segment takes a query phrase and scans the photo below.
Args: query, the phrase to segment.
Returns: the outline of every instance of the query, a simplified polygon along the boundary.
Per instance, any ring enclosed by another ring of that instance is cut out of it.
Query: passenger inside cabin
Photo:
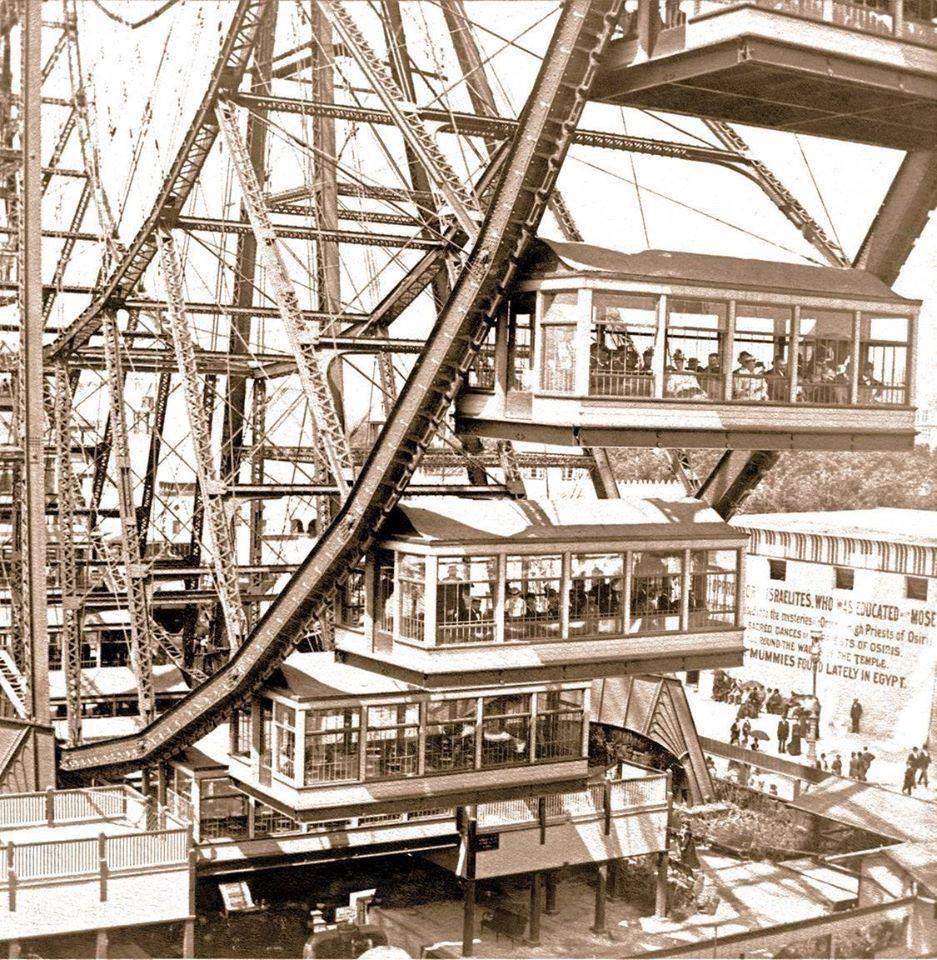
[[[870,361],[866,361],[863,365],[859,380],[858,403],[874,403],[882,401],[882,393],[884,386],[874,375],[874,364]]]
[[[733,375],[733,395],[735,399],[762,401],[768,398],[767,387],[763,364],[760,370],[757,358],[747,351],[742,351],[739,355],[738,361],[739,365]]]
[[[683,399],[706,399],[707,395],[700,386],[696,374],[686,369],[686,358],[682,351],[678,349],[672,356],[672,365],[668,367],[665,383],[665,396]]]

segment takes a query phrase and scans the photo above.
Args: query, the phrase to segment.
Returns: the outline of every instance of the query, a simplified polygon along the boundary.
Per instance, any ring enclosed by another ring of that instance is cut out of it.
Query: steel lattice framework
[[[67,741],[60,768],[75,779],[141,768],[164,759],[225,718],[300,644],[329,645],[331,602],[402,495],[434,492],[515,495],[527,467],[564,466],[590,478],[596,497],[618,496],[614,464],[606,449],[538,454],[452,434],[451,403],[480,356],[530,240],[548,211],[567,240],[582,240],[573,207],[555,187],[571,145],[723,167],[753,181],[827,263],[849,266],[845,252],[730,125],[706,121],[716,144],[661,140],[578,127],[598,64],[622,14],[623,0],[567,0],[520,116],[502,116],[463,0],[433,3],[465,84],[470,109],[451,107],[446,77],[416,69],[399,0],[381,0],[379,19],[339,0],[301,0],[290,15],[303,40],[284,52],[284,5],[271,0],[237,0],[198,107],[137,230],[125,245],[95,141],[94,105],[86,93],[75,0],[5,0],[0,7],[5,58],[20,49],[23,61],[42,24],[48,59],[17,85],[9,68],[1,70],[3,289],[19,297],[18,318],[2,361],[6,435],[0,445],[11,488],[3,571],[11,623],[0,663],[18,686],[23,714],[46,720],[36,705],[35,621],[37,592],[46,593],[45,537],[51,541],[48,600],[62,609],[58,646],[66,681]],[[128,738],[81,744],[82,632],[93,612],[120,611],[144,729]],[[937,201],[937,165],[931,150],[908,153],[858,253],[857,263],[889,283],[896,277]],[[770,451],[727,452],[701,477],[684,451],[672,450],[668,461],[687,490],[729,517],[779,457]],[[160,716],[156,710],[153,663],[177,665],[193,693]],[[374,393],[371,423],[350,422],[346,377]],[[432,321],[425,337],[402,336],[400,318],[432,301]],[[63,190],[56,223],[39,222],[42,193]],[[45,285],[39,278],[41,241],[59,243]],[[419,469],[451,471],[448,484],[410,483]],[[277,503],[281,538],[303,552],[277,547],[268,529]],[[39,164],[37,103],[50,135]],[[381,157],[378,174],[367,174],[359,153]],[[29,316],[45,333],[25,349]],[[282,156],[287,148],[302,158],[299,177]],[[417,81],[434,94],[420,105]],[[283,94],[289,81],[304,95]]]

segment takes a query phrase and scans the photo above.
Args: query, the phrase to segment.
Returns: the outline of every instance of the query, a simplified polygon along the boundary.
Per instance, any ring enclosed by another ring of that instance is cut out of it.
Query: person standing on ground
[[[829,765],[825,753],[821,753],[818,761],[816,761],[816,768],[823,771],[829,771]]]
[[[850,709],[851,725],[852,733],[860,733],[860,722],[863,712],[863,708],[858,698],[854,698],[853,702]]]
[[[839,753],[837,752],[831,764],[831,772],[837,776],[842,776],[842,759]]]
[[[730,745],[738,745],[739,743],[740,728],[737,719],[733,721],[733,722],[730,728]]]
[[[851,752],[848,770],[848,776],[853,779],[859,779],[859,762],[857,752]]]
[[[746,717],[743,721],[741,730],[742,736],[742,746],[747,748],[751,730],[751,725],[749,719]]]
[[[860,754],[862,773],[861,779],[866,782],[869,769],[875,757],[866,746]]]
[[[919,760],[918,767],[919,773],[917,783],[925,787],[929,787],[928,770],[930,762],[929,752],[925,743],[921,748],[919,755]]]
[[[787,753],[787,743],[790,731],[790,726],[785,716],[782,716],[778,722],[777,729],[778,752],[782,754]]]
[[[906,795],[911,796],[915,780],[915,768],[909,760],[905,767],[902,789],[902,793]]]
[[[912,747],[912,748],[907,758],[906,763],[912,767],[917,772],[919,765],[919,755],[917,747]]]

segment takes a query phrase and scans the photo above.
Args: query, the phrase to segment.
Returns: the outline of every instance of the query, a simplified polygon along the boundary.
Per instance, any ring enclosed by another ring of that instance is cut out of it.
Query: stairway
[[[27,718],[26,702],[27,698],[25,677],[24,678],[7,650],[0,648],[0,689],[12,705],[15,715],[23,719]]]

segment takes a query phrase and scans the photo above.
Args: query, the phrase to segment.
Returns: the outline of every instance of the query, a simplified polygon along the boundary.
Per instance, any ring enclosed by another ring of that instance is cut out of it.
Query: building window
[[[571,558],[569,604],[569,636],[586,636],[623,633],[623,563],[621,554],[590,555],[586,554],[573,554]]]
[[[295,756],[296,734],[295,730],[296,712],[293,708],[277,703],[274,707],[274,718],[276,753],[276,771],[285,778],[292,779],[295,773]]]
[[[711,625],[734,624],[736,615],[736,594],[738,553],[734,550],[711,550],[707,551],[691,551],[691,576],[689,596],[689,616],[688,623],[690,628],[699,628]]]
[[[477,698],[461,699],[429,702],[426,706],[426,725],[425,768],[427,772],[442,772],[475,769],[475,738]]]
[[[421,557],[404,554],[398,554],[401,603],[399,632],[402,637],[418,640],[424,640],[425,559]]]
[[[779,581],[785,581],[787,572],[787,561],[770,559],[769,562],[769,579]]]
[[[415,776],[418,772],[420,713],[419,704],[391,704],[367,708],[366,777],[370,779],[388,777],[404,777]]]
[[[497,581],[497,557],[440,557],[438,563],[437,598],[437,644],[448,644],[489,642],[495,639],[494,593]]]
[[[665,353],[666,369],[664,395],[671,398],[695,400],[722,400],[724,396],[724,380],[722,359],[727,311],[726,303],[705,301],[672,299],[668,303]]]
[[[532,292],[511,298],[509,309],[508,358],[509,389],[525,391],[531,391],[534,385],[532,381],[534,344],[532,319],[535,311],[536,297]]]
[[[357,707],[328,710],[313,710],[305,713],[305,729],[304,782],[306,786],[322,783],[357,780],[359,776],[360,715]]]
[[[562,569],[562,558],[558,556],[508,556],[507,561],[507,575],[505,597],[505,640],[511,640],[559,637],[560,613],[559,604]]]
[[[835,589],[852,590],[854,589],[855,572],[852,568],[839,567],[835,567]]]
[[[363,627],[364,617],[364,574],[362,570],[356,569],[351,572],[340,589],[338,617],[338,622],[343,625],[355,628]]]
[[[589,374],[589,394],[596,396],[633,397],[650,397],[654,395],[653,357],[658,321],[658,298],[653,296],[637,296],[606,292],[595,292],[593,296],[593,321],[591,331]]]
[[[853,312],[847,311],[825,310],[803,307],[800,316],[800,340],[798,348],[798,389],[796,399],[809,403],[842,405],[849,403],[853,329]],[[775,398],[771,398],[788,400],[787,396]]]
[[[632,554],[632,581],[631,614],[629,627],[630,633],[643,633],[676,630],[680,628],[680,611],[683,579],[682,568],[682,554],[675,552],[641,551]]]
[[[582,742],[584,691],[580,689],[552,691],[537,693],[537,717],[536,760],[554,760],[573,759],[582,756]]]
[[[914,577],[906,577],[906,598],[925,602],[928,598],[928,581],[926,578]]]
[[[375,587],[375,600],[376,608],[374,620],[376,631],[392,636],[394,629],[395,609],[395,596],[394,583],[395,573],[393,552],[385,550],[376,550],[374,562],[376,582]]]
[[[259,728],[259,778],[262,785],[270,785],[272,772],[273,736],[273,705],[269,699],[264,698],[260,701],[258,714]]]
[[[551,324],[542,328],[542,370],[541,375],[542,387],[544,391],[559,393],[572,393],[575,389],[576,343],[576,326]]]
[[[231,722],[233,728],[232,747],[235,756],[249,756],[251,745],[250,712],[246,710],[235,710],[232,715]]]
[[[300,831],[299,822],[261,802],[257,802],[255,809],[254,833],[256,837],[296,833]]]
[[[199,781],[200,792],[199,831],[201,841],[224,838],[235,839],[248,838],[248,798],[236,788],[229,777],[203,779]]]
[[[531,699],[529,694],[509,694],[483,698],[482,747],[482,768],[488,768],[522,764],[529,762],[530,720]]]

